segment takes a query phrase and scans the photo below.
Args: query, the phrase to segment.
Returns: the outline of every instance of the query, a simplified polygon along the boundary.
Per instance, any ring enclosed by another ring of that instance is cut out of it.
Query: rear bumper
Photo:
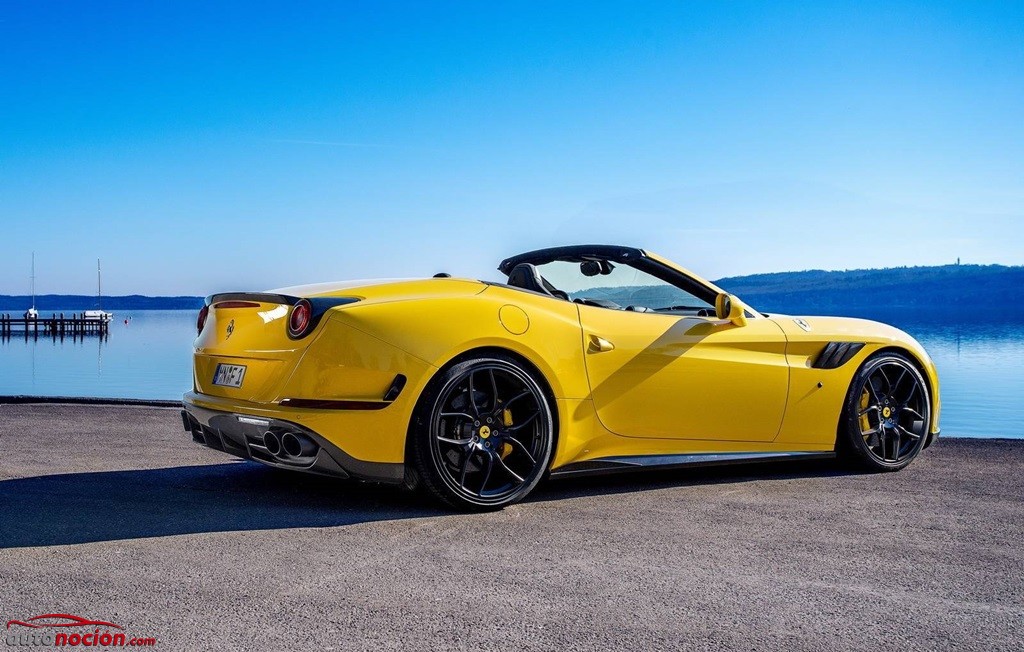
[[[404,464],[398,463],[370,462],[356,459],[318,433],[303,425],[273,417],[210,409],[195,404],[186,397],[181,414],[184,428],[192,437],[195,442],[240,458],[253,460],[274,467],[342,478],[393,484],[401,483],[404,479]],[[264,436],[268,431],[282,437],[286,432],[300,435],[315,443],[315,450],[305,455],[294,457],[282,452],[275,456],[264,444]]]

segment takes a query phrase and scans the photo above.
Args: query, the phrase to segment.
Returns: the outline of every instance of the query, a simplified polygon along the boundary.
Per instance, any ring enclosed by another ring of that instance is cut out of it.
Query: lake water
[[[191,388],[191,350],[196,316],[194,311],[140,311],[116,315],[107,339],[92,336],[81,339],[26,338],[17,334],[9,339],[0,339],[0,395],[89,396],[154,399],[178,399]],[[995,321],[979,318],[973,321],[940,316],[910,319],[898,314],[859,315],[892,323],[915,336],[927,349],[937,364],[941,378],[943,407],[941,422],[945,436],[1024,438],[1024,320]]]

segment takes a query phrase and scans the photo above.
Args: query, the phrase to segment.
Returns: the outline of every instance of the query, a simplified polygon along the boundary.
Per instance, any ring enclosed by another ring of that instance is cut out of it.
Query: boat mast
[[[102,297],[101,286],[101,274],[100,259],[97,259],[97,304],[99,309],[102,310],[102,302],[101,295]]]
[[[32,302],[31,309],[35,311],[35,280],[34,257],[34,252],[32,252],[31,273],[31,278],[30,276],[31,284]]]

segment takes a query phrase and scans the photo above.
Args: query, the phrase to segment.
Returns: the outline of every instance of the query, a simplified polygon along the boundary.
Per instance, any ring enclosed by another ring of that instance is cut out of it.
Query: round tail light
[[[209,305],[204,305],[199,312],[196,325],[197,329],[197,335],[202,333],[204,327],[209,313]]]
[[[301,338],[307,333],[312,321],[312,307],[308,300],[302,299],[293,306],[289,319],[288,326],[289,335],[294,338]]]

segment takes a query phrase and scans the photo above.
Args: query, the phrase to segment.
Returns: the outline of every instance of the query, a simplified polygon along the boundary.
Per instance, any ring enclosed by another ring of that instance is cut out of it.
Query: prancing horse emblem
[[[233,318],[229,323],[226,330],[226,338],[224,339],[229,339],[233,333],[235,328],[235,323]]]

